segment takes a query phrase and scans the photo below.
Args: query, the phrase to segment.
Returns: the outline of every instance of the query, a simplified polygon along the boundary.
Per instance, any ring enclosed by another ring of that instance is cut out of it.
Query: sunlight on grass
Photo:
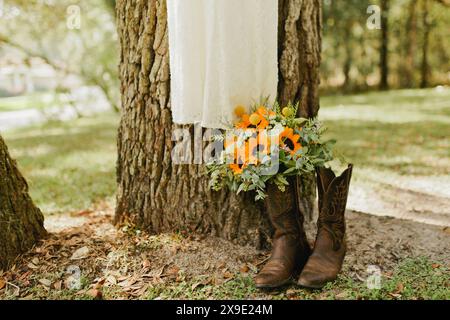
[[[112,114],[102,114],[92,118],[84,118],[67,122],[53,122],[43,125],[3,133],[13,157],[17,158],[21,170],[29,182],[31,195],[39,207],[47,214],[59,213],[69,211],[83,210],[90,207],[96,202],[104,200],[112,200],[115,192],[116,129],[118,122],[118,115]]]
[[[55,95],[52,93],[34,93],[32,94],[25,95],[14,97],[8,97],[0,98],[0,112],[15,111],[27,109],[44,109],[50,103],[55,100]]]
[[[428,89],[424,90],[407,90],[346,96],[324,97],[322,101],[321,118],[329,128],[328,137],[338,139],[337,152],[360,167],[364,167],[383,170],[391,170],[401,174],[422,175],[441,175],[450,174],[450,118],[447,113],[450,108],[450,89]]]

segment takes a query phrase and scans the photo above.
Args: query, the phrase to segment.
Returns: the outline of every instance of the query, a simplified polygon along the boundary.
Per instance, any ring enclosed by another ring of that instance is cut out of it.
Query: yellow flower
[[[298,152],[297,151],[301,150],[302,146],[300,142],[299,143],[300,135],[296,134],[294,134],[294,132],[292,128],[288,128],[286,127],[284,131],[281,134],[279,140],[280,138],[280,145],[281,147],[290,151],[291,155],[293,155]]]
[[[240,105],[239,105],[235,107],[234,112],[237,117],[242,117],[246,112],[246,108],[244,106]]]

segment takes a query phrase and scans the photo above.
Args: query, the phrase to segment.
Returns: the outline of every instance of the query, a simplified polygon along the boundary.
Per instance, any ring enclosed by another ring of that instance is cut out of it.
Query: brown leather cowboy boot
[[[323,287],[327,282],[335,280],[342,266],[346,251],[346,245],[345,232],[346,228],[344,216],[353,166],[349,165],[342,175],[337,178],[331,169],[321,168],[317,170],[317,176],[319,200],[319,209],[318,230],[314,247],[313,252],[309,259],[300,276],[298,283],[302,286],[309,288],[318,289]]]
[[[299,211],[295,192],[296,184],[295,177],[290,180],[285,192],[280,191],[274,183],[267,186],[268,197],[266,199],[266,206],[268,214],[275,230],[273,241],[273,246],[271,256],[266,264],[255,278],[255,284],[257,288],[273,288],[283,286],[292,280],[300,271],[305,264],[311,252],[303,227],[303,217]]]

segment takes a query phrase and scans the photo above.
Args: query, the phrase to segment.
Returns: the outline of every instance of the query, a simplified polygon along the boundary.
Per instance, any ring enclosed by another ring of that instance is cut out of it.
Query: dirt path
[[[355,211],[367,213],[380,216],[387,216],[446,227],[450,227],[450,176],[407,176],[397,175],[391,172],[387,173],[383,172],[360,169],[351,186],[351,192],[349,193],[348,208]]]
[[[102,294],[117,299],[147,298],[149,290],[163,284],[196,280],[187,288],[192,291],[206,284],[221,285],[235,278],[254,275],[267,257],[267,252],[260,252],[252,248],[237,246],[217,238],[175,234],[156,236],[150,236],[125,228],[118,230],[111,225],[112,209],[104,208],[94,212],[88,211],[71,215],[48,217],[46,224],[51,233],[49,237],[33,250],[19,260],[10,272],[0,273],[0,296],[27,298],[65,298],[72,298],[89,296],[99,298]],[[344,275],[361,282],[369,265],[378,266],[385,273],[389,273],[396,264],[404,258],[424,256],[447,265],[450,261],[449,253],[450,243],[450,229],[390,218],[348,212],[348,230],[349,252],[345,260]],[[273,298],[271,293],[252,291],[250,298]],[[74,277],[87,285],[73,291]]]

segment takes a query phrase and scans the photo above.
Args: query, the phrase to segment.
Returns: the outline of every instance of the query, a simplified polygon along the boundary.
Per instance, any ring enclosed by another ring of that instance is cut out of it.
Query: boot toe
[[[293,279],[290,277],[281,277],[275,273],[260,273],[254,278],[255,286],[258,288],[274,288],[282,286],[290,282]]]
[[[320,273],[309,271],[311,272],[303,272],[300,277],[298,281],[298,284],[303,287],[313,289],[320,289],[324,287],[328,282],[335,280],[335,279],[328,277],[328,275]]]

